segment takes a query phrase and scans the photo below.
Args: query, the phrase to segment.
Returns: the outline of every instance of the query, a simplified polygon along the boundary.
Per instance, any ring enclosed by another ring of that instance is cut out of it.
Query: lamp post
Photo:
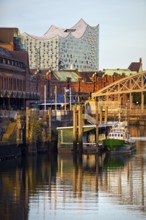
[[[70,84],[71,78],[69,77],[66,78],[67,86],[67,90],[65,91],[69,92],[69,97],[70,107],[70,111],[71,109],[71,89]]]
[[[71,98],[71,87],[69,93],[70,91],[70,111],[71,109],[71,103],[72,105]]]
[[[46,112],[46,85],[44,85],[44,109]]]
[[[40,68],[40,48],[35,48],[36,50],[36,57],[37,57],[36,61],[37,69],[35,73],[36,79],[36,88],[37,94],[39,91],[39,90],[38,86],[39,88],[38,83],[38,77],[40,74],[41,73]]]
[[[64,109],[66,112],[66,87],[64,87]]]
[[[82,77],[81,77],[79,78],[78,79],[78,84],[79,82],[78,87],[78,104],[80,101],[80,90]]]
[[[54,90],[55,100],[55,110],[57,110],[57,87],[56,85]]]
[[[39,89],[38,86],[39,88],[38,83],[38,78],[40,73],[41,73],[39,68],[38,68],[35,73],[36,83],[36,91],[38,94],[39,91]]]
[[[97,78],[97,73],[96,72],[92,75],[93,81],[93,92],[97,91],[96,90]]]

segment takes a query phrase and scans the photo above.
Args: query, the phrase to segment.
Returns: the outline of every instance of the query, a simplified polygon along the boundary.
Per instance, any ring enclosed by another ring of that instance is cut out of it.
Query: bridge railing
[[[133,115],[146,115],[146,109],[143,109],[143,110],[140,108],[136,108],[134,109],[128,109],[128,114]]]
[[[136,115],[134,116],[139,115],[146,115],[146,108],[143,109],[139,108],[134,108],[130,109],[126,108],[118,108],[114,109],[110,109],[108,110],[108,114],[118,114],[131,116],[129,115]]]

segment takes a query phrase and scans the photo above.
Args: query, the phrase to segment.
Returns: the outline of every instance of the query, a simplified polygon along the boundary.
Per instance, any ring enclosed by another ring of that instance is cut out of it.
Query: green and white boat
[[[125,123],[118,123],[118,124],[112,127],[106,139],[103,140],[103,145],[105,149],[111,152],[122,152],[127,151],[133,149],[135,145],[135,141],[132,140],[131,141],[129,132]]]

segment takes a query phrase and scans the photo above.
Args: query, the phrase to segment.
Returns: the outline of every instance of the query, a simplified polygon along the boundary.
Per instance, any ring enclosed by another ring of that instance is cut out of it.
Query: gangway
[[[146,141],[146,137],[131,137],[132,140],[139,141],[137,140],[142,141]]]

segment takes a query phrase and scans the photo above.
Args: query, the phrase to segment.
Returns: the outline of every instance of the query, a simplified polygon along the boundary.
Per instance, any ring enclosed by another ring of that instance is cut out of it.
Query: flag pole
[[[71,109],[71,87],[70,89],[70,111]]]

